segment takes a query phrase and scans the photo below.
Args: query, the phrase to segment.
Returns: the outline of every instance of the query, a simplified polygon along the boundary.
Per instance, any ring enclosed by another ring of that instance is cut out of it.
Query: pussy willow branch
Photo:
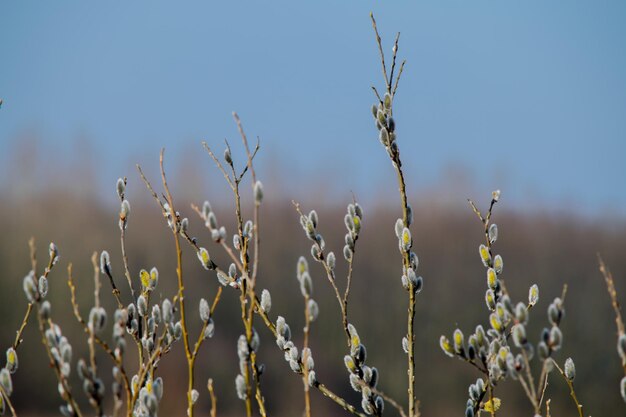
[[[304,389],[305,409],[305,417],[311,417],[311,413],[309,376],[309,372],[307,364],[308,360],[308,353],[302,356],[303,370],[303,377],[302,377]],[[305,325],[303,331],[303,351],[308,352],[309,342],[309,338],[311,319],[309,312],[308,304],[310,298],[308,294],[304,294],[304,311]]]
[[[161,177],[169,208],[172,221],[172,232],[176,249],[176,257],[177,265],[176,272],[178,281],[179,299],[179,303],[181,319],[182,333],[186,357],[188,365],[188,387],[187,391],[188,409],[187,417],[193,417],[193,406],[192,393],[194,381],[194,359],[190,346],[185,309],[184,290],[182,263],[182,252],[179,239],[178,226],[178,220],[172,196],[168,186],[164,166],[164,149],[162,149],[160,155],[160,165]]]
[[[231,260],[236,266],[239,271],[243,271],[243,266],[236,255],[232,249],[225,240],[220,237],[217,242],[225,251],[228,255]],[[205,221],[205,227],[210,231],[212,231],[211,227],[206,221],[204,217],[200,208],[196,204],[191,204],[191,208],[196,212],[201,219]]]
[[[33,308],[33,304],[28,302],[25,314],[20,327],[16,333],[16,337],[12,346],[13,348],[17,350],[18,346],[23,342],[22,336],[23,332],[28,322],[31,313]]]
[[[53,356],[45,335],[45,325],[47,324],[51,330],[53,326],[53,323],[51,319],[44,321],[41,314],[37,314],[38,324],[42,344],[43,344],[49,359],[50,366],[54,369],[56,377],[66,394],[67,399],[64,398],[72,407],[78,417],[83,417],[80,409],[72,396],[68,381],[62,374],[58,364]],[[32,271],[37,277],[36,266],[37,268],[36,251],[34,239],[31,238],[29,242]],[[51,255],[47,266],[44,270],[43,276],[47,278],[54,265],[54,257]],[[38,309],[40,309],[40,304],[37,304]]]
[[[91,259],[94,270],[94,307],[100,307],[100,301],[99,296],[100,286],[99,275],[100,273],[97,259],[98,253],[94,252]],[[93,329],[89,329],[88,345],[90,362],[94,377],[97,373],[97,363],[95,349],[95,333]],[[96,412],[99,417],[103,416],[102,399],[98,397],[95,406]],[[68,267],[68,275],[71,275],[71,263]]]
[[[625,328],[621,313],[621,309],[616,290],[612,274],[598,253],[599,268],[605,280],[607,287],[608,292],[611,299],[611,303],[615,313],[615,319],[617,330],[617,334],[618,338],[625,333]],[[626,376],[626,361],[622,361],[622,366]]]
[[[370,386],[362,380],[358,380],[357,383],[363,387],[367,387],[375,394],[380,396],[387,402],[396,409],[401,417],[407,417],[405,412],[402,406],[396,401],[391,397],[386,394],[382,391],[376,388]]]
[[[494,206],[497,201],[496,199],[492,197],[486,216],[483,216],[480,211],[472,200],[468,198],[468,203],[483,225],[484,226],[484,230],[486,245],[491,258],[493,258],[492,247],[492,243],[489,237],[489,230],[490,222]],[[492,407],[490,412],[493,417],[496,415],[495,408],[493,401],[495,386],[488,377],[488,392]],[[530,390],[525,384],[522,384],[529,399],[535,409],[537,405],[536,398],[536,392],[534,389],[534,382]],[[500,279],[503,294],[508,294],[504,281]],[[527,365],[526,370],[529,380],[532,380],[532,376],[530,373],[529,367]],[[524,376],[519,375],[520,381]]]
[[[584,417],[584,413],[582,404],[580,404],[575,393],[573,383],[565,374],[563,370],[558,364],[556,361],[552,360],[554,365],[562,376],[567,384],[570,390],[570,395],[576,406],[579,416],[580,417]]]
[[[359,412],[355,407],[351,405],[344,399],[333,392],[322,383],[316,382],[313,386],[320,391],[323,395],[327,397],[344,409],[354,415],[361,417],[366,417],[366,415]],[[265,311],[260,308],[260,300],[256,297],[254,301],[255,307],[255,311],[263,320],[267,327],[272,333],[274,337],[277,337],[276,327]]]
[[[253,265],[246,264],[247,268],[242,265],[246,271],[247,276],[251,278],[248,289],[248,297],[250,300],[247,316],[247,328],[250,329],[250,339],[252,336],[252,325],[254,314],[253,309],[255,304],[251,301],[255,298],[255,290],[258,268],[260,244],[260,235],[259,220],[260,202],[254,197],[253,220],[253,236],[254,242]],[[245,132],[240,119],[236,113],[233,113],[246,153],[247,159],[246,167],[251,173],[251,182],[253,195],[257,179],[253,164],[253,160],[258,151],[260,146],[258,140],[253,154],[250,150]],[[256,390],[255,396],[262,416],[266,415],[264,401],[261,390],[260,379],[257,368],[256,359],[256,352],[251,352],[251,365],[255,382]],[[248,252],[249,238],[247,238],[245,248],[244,259],[244,263],[248,261]],[[244,169],[238,179],[237,184],[239,183],[245,174],[246,170]]]
[[[11,401],[9,396],[1,385],[0,386],[0,394],[4,400],[5,404],[7,404],[11,413],[12,417],[17,417],[16,411]]]
[[[247,156],[247,166],[250,171],[252,180],[251,182],[253,190],[257,181],[257,176],[253,164],[253,159],[259,149],[259,144],[258,140],[253,154],[251,152],[248,143],[247,137],[244,130],[240,119],[237,113],[233,112],[233,116],[236,122]],[[254,250],[253,259],[252,276],[253,288],[256,281],[259,259],[260,241],[260,237],[258,228],[259,208],[259,202],[255,201],[253,216],[254,230]]]
[[[414,284],[409,281],[409,304],[407,313],[408,317],[407,321],[408,357],[408,393],[409,413],[410,417],[414,417],[417,413],[415,390],[415,355],[414,351],[415,345],[414,328],[415,308],[416,300],[414,288]],[[394,86],[392,90],[393,76],[393,70],[395,69],[398,47],[399,33],[397,36],[393,50],[392,65],[392,70],[390,75],[387,74],[384,55],[381,38],[378,32],[375,20],[373,14],[370,14],[372,24],[375,34],[380,56],[383,74],[385,80],[386,90],[391,97],[392,103],[404,65],[403,61]],[[404,176],[401,167],[400,151],[397,149],[392,158],[396,171],[402,207],[403,220],[405,227],[409,228],[408,215],[408,204]],[[410,254],[407,250],[403,255],[403,265],[406,271],[410,266]],[[380,100],[378,93],[377,96]]]
[[[82,417],[82,413],[71,392],[71,388],[67,379],[63,375],[57,362],[53,356],[45,335],[45,325],[47,324],[49,329],[53,329],[53,323],[51,319],[44,321],[38,313],[39,328],[41,336],[41,341],[45,348],[48,355],[50,365],[53,369],[59,383],[63,388],[66,398],[61,397],[70,405],[78,417]]]
[[[547,386],[549,373],[548,368],[548,361],[552,360],[550,357],[544,360],[542,367],[542,370],[539,378],[540,384],[538,388],[538,392],[542,394],[538,403],[539,410],[542,404],[541,401],[543,399],[545,392]],[[563,305],[566,298],[568,287],[565,283],[562,290],[561,299]],[[541,385],[543,382],[543,386]]]
[[[120,242],[122,257],[123,261],[124,271],[131,293],[133,303],[136,303],[137,299],[133,287],[131,275],[129,269],[129,265],[128,258],[126,250],[125,226],[120,228]],[[126,223],[127,219],[123,218],[124,214],[120,211],[120,221]],[[127,183],[126,177],[124,177],[123,182],[125,187]],[[120,197],[121,203],[124,199],[123,193]]]
[[[336,394],[323,384],[318,382],[312,385],[324,395],[344,409],[354,415],[361,417],[366,417],[366,415],[359,412],[354,406],[350,405],[347,401]],[[273,336],[277,336],[275,325],[265,312],[260,307],[260,301],[255,294],[251,300],[253,311],[259,315],[268,329],[272,332]],[[219,160],[213,153],[205,141],[203,145],[218,167],[223,174],[227,182],[234,191],[235,185]],[[222,238],[219,242],[223,248],[240,271],[244,271],[244,266],[240,263],[235,254]],[[158,196],[154,191],[138,165],[137,167],[142,179],[156,200],[162,207],[162,204]],[[196,206],[192,204],[192,209],[204,220],[201,210]],[[198,245],[190,238],[186,238],[187,241],[198,250]],[[341,297],[338,297],[341,306],[342,304]],[[251,157],[256,154],[256,150]]]
[[[327,255],[321,246],[317,241],[313,241],[319,251],[320,259],[325,271],[329,282],[335,293],[335,295],[339,305],[342,319],[342,324],[346,337],[348,347],[350,347],[351,336],[348,327],[348,322],[346,308],[344,301],[337,286],[335,272],[329,266],[326,261],[326,257]],[[300,204],[298,202],[291,200],[298,214],[302,217],[304,216],[300,208]]]
[[[239,186],[248,168],[255,178],[252,161],[258,149],[258,143],[253,155],[249,152],[246,137],[238,117],[234,114],[248,157],[247,164],[240,174],[236,173],[232,158],[228,163],[232,173],[232,180],[218,159],[207,144],[203,144],[209,154],[224,175],[232,190],[235,201],[235,208],[238,232],[242,239],[240,252],[242,281],[240,289],[241,318],[244,325],[247,343],[250,347],[253,334],[253,305],[252,301],[255,297],[254,286],[256,279],[252,279],[249,261],[248,247],[250,242],[249,236],[244,236],[244,227],[241,209],[241,199]],[[256,390],[255,396],[262,416],[266,415],[263,397],[260,390],[260,384],[256,362],[256,355],[253,351],[250,355],[251,367]],[[251,405],[251,391],[250,370],[246,367],[243,373],[247,393],[245,401],[247,417],[250,417],[252,412]],[[258,203],[255,202],[254,214],[255,218],[255,229],[258,219]],[[258,249],[258,238],[256,229],[254,233],[256,246]],[[228,152],[232,155],[230,145],[226,142]],[[250,307],[246,311],[247,300],[250,299]]]
[[[126,394],[128,404],[130,404],[131,396],[130,385],[127,373],[122,361],[118,359],[113,351],[104,340],[94,334],[94,339],[114,362],[120,371]],[[80,313],[79,306],[76,297],[76,288],[73,280],[72,269],[72,264],[68,264],[68,286],[70,290],[70,299],[74,315],[79,323],[82,325],[84,332],[90,335],[92,334],[88,325]],[[128,408],[128,412],[130,413],[130,408]]]
[[[166,345],[164,350],[163,347],[163,342],[167,334],[167,324],[158,340],[155,348],[151,356],[148,358],[146,366],[140,368],[137,374],[138,376],[138,387],[142,387],[145,383],[149,373],[153,367],[152,365],[148,366],[148,364],[152,364],[156,363],[159,358],[167,351],[169,351],[170,345]],[[130,402],[129,406],[130,410],[132,410],[139,396],[140,389],[136,389],[134,393]]]
[[[347,328],[348,314],[348,302],[351,286],[352,277],[353,273],[353,265],[356,252],[356,244],[358,240],[358,235],[357,233],[354,243],[353,255],[348,262],[348,270],[346,282],[346,286],[342,300],[343,304],[343,308],[345,316],[345,320],[344,324]],[[353,193],[353,204],[357,205],[356,199]]]

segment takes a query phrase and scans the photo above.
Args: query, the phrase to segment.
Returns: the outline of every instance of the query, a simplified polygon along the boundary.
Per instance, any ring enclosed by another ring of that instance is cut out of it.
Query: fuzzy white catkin
[[[261,308],[263,312],[268,313],[270,312],[272,304],[270,292],[266,289],[265,288],[262,292],[261,297]]]
[[[315,300],[311,299],[309,299],[307,307],[310,321],[312,322],[316,320],[319,314],[319,309],[318,305]]]
[[[116,185],[116,190],[119,198],[122,199],[123,199],[125,191],[126,184],[122,178],[118,178]]]
[[[199,311],[200,317],[203,322],[207,322],[209,320],[210,316],[210,308],[208,303],[206,299],[202,298],[200,301],[199,306]]]
[[[6,363],[7,361],[5,368],[11,373],[15,373],[18,367],[19,363],[17,354],[14,348],[12,347],[11,347],[7,349],[6,354]]]
[[[262,185],[261,181],[257,181],[254,185],[254,195],[255,201],[258,205],[262,202],[264,195],[263,185]]]
[[[573,381],[574,380],[576,375],[576,371],[574,362],[571,357],[566,359],[564,366],[564,372],[566,377],[569,381]]]

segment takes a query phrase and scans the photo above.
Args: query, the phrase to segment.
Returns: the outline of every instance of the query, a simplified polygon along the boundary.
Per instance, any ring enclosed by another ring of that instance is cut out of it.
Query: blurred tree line
[[[504,279],[515,300],[526,300],[529,285],[540,285],[540,303],[531,313],[529,337],[536,341],[547,322],[545,309],[566,282],[569,286],[563,323],[564,347],[555,357],[561,364],[569,355],[576,361],[578,396],[591,415],[612,415],[623,406],[618,391],[620,368],[615,350],[615,328],[608,296],[598,269],[596,255],[599,251],[613,271],[622,300],[626,300],[626,220],[622,218],[591,217],[538,208],[519,212],[506,202],[506,189],[493,217],[501,232],[495,249],[504,257]],[[87,343],[71,312],[66,267],[72,261],[82,313],[86,316],[92,303],[93,284],[90,258],[93,251],[109,250],[114,276],[123,279],[114,181],[105,191],[92,188],[93,176],[75,167],[54,184],[45,175],[45,166],[32,164],[34,185],[21,189],[18,174],[2,190],[0,213],[3,223],[0,242],[0,348],[8,348],[27,308],[21,281],[30,268],[27,240],[34,235],[42,260],[47,256],[47,243],[55,241],[62,257],[49,279],[53,315],[73,344],[76,358],[87,356]],[[486,326],[488,315],[483,299],[487,280],[477,252],[484,235],[481,226],[469,207],[430,200],[426,194],[414,191],[408,193],[414,209],[414,248],[420,259],[419,272],[425,279],[416,312],[417,392],[423,416],[451,416],[463,414],[468,384],[478,376],[470,367],[447,358],[439,349],[438,336],[451,333],[457,326],[469,334],[479,322]],[[364,204],[364,223],[357,247],[349,313],[368,349],[368,362],[380,370],[380,388],[397,399],[405,399],[406,365],[400,342],[406,330],[406,297],[400,283],[400,263],[393,223],[399,214],[398,202],[386,192]],[[298,216],[288,198],[272,197],[272,189],[280,189],[265,179],[267,200],[261,208],[261,257],[258,287],[271,290],[273,302],[272,315],[285,315],[299,342],[303,323],[302,300],[296,276],[296,261],[301,254],[309,257],[310,246],[299,225]],[[236,341],[242,330],[237,292],[226,290],[215,314],[216,335],[204,345],[198,366],[199,411],[208,415],[207,377],[213,378],[218,398],[218,416],[242,416],[243,404],[235,397],[234,380],[237,370]],[[157,293],[170,299],[175,292],[175,252],[167,225],[136,174],[129,173],[128,197],[132,206],[127,234],[131,272],[137,281],[140,268],[158,267],[161,277]],[[360,396],[351,390],[343,363],[345,351],[338,307],[321,267],[311,261],[315,297],[320,307],[320,317],[312,326],[311,344],[318,374],[334,390],[357,405]],[[56,415],[59,402],[54,375],[48,365],[35,325],[30,324],[19,352],[21,369],[14,376],[14,402],[21,416]],[[274,416],[299,416],[303,407],[302,382],[287,367],[268,330],[257,325],[262,341],[259,358],[268,367],[262,379],[269,413]],[[171,186],[180,212],[190,219],[190,231],[222,264],[227,261],[189,205],[209,197],[220,222],[231,234],[235,226],[230,194],[220,185],[194,195],[198,188],[195,170],[184,171]],[[321,184],[310,184],[316,192],[300,201],[304,210],[317,209],[327,246],[339,254],[343,245],[343,216],[349,195],[340,200],[324,197]],[[161,363],[159,373],[165,376],[165,398],[161,408],[161,415],[182,415],[186,373],[181,345]],[[211,300],[219,284],[214,274],[203,270],[192,251],[183,246],[188,303],[196,321],[192,334],[201,328],[196,306],[201,296]],[[517,384],[510,381],[499,390],[508,417],[527,416],[532,410]],[[574,415],[565,385],[553,375],[548,389],[554,415]],[[312,395],[314,415],[343,416],[344,412],[314,390]],[[115,306],[105,279],[101,298],[111,314]],[[110,383],[110,359],[100,354],[101,373]],[[481,207],[489,201],[491,189],[472,196]],[[345,277],[345,264],[339,260],[337,277]],[[117,285],[125,290],[124,280]]]

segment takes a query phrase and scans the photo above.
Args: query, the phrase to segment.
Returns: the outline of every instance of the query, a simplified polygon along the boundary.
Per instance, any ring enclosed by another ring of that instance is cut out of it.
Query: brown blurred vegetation
[[[566,282],[569,286],[564,323],[564,348],[556,355],[560,364],[570,355],[576,362],[578,396],[589,414],[600,416],[622,415],[618,386],[620,368],[615,350],[615,329],[609,299],[597,266],[596,253],[600,252],[613,271],[623,301],[626,296],[626,219],[584,216],[538,208],[521,212],[507,203],[505,190],[493,217],[501,232],[495,250],[504,257],[504,278],[515,301],[526,299],[529,285],[540,284],[540,303],[531,313],[529,336],[535,342],[547,322],[545,309]],[[42,258],[47,256],[47,244],[53,240],[60,249],[61,262],[51,275],[49,291],[53,315],[73,344],[75,359],[86,356],[86,340],[71,313],[66,267],[72,261],[81,308],[85,316],[92,304],[92,285],[91,252],[108,249],[116,278],[123,279],[114,181],[105,189],[98,189],[89,156],[60,174],[46,171],[46,157],[27,154],[15,160],[8,180],[3,184],[0,212],[3,223],[0,246],[0,348],[9,347],[26,307],[21,280],[30,268],[27,240],[35,235]],[[467,205],[443,203],[415,190],[408,193],[415,212],[414,243],[425,285],[416,305],[417,392],[423,416],[462,416],[467,396],[467,387],[477,376],[471,367],[445,356],[438,347],[438,337],[460,327],[468,335],[478,322],[486,325],[488,315],[483,300],[486,280],[477,249],[483,238],[480,224]],[[393,181],[379,194],[385,197],[364,204],[364,225],[358,245],[349,313],[368,349],[368,363],[381,370],[380,388],[401,401],[405,400],[406,365],[400,342],[406,328],[406,296],[400,284],[400,264],[393,224],[400,212]],[[262,172],[267,199],[262,208],[259,289],[269,288],[273,298],[272,316],[285,315],[297,341],[301,340],[302,300],[294,271],[299,255],[309,256],[309,245],[299,225],[298,216],[280,188],[290,179]],[[140,268],[158,267],[161,277],[157,293],[170,298],[175,292],[175,257],[170,233],[160,213],[134,171],[129,171],[128,198],[132,207],[127,234],[131,273],[136,277]],[[242,332],[237,292],[227,289],[215,314],[216,334],[204,347],[198,365],[199,412],[208,415],[209,401],[205,386],[208,376],[215,380],[219,416],[243,415],[242,403],[235,398],[234,379],[237,372],[236,338]],[[357,405],[360,397],[350,389],[343,359],[345,352],[338,305],[320,267],[311,262],[315,296],[320,306],[320,318],[312,325],[312,347],[318,375],[331,388]],[[219,220],[231,232],[235,229],[230,196],[216,170],[187,163],[173,169],[172,189],[182,215],[190,218],[190,232],[223,263],[227,261],[189,205],[210,198]],[[35,325],[29,325],[19,352],[20,368],[14,376],[14,402],[21,416],[57,414],[59,402],[54,375],[48,367]],[[301,380],[288,369],[268,330],[259,325],[262,342],[259,358],[268,366],[262,382],[271,416],[299,416],[303,407]],[[307,197],[297,196],[305,210],[316,208],[320,217],[320,228],[330,248],[341,254],[345,205],[351,200],[348,177],[344,196],[339,199],[325,197],[321,191]],[[160,414],[164,416],[183,415],[185,370],[182,350],[178,347],[164,359],[158,372],[165,378],[165,395]],[[200,296],[211,299],[218,285],[215,275],[202,269],[192,251],[184,247],[184,270],[191,309],[195,317]],[[532,410],[515,381],[506,381],[499,395],[503,400],[504,416],[530,416]],[[552,374],[547,394],[552,398],[553,415],[574,415],[575,411],[560,378]],[[314,390],[312,394],[314,415],[337,416],[345,414]],[[100,372],[110,382],[110,358],[99,356]],[[157,157],[141,162],[156,182]],[[481,207],[489,199],[491,190],[483,190],[480,195],[472,195]],[[111,314],[114,302],[105,290],[102,297]],[[313,179],[307,186],[315,190],[325,189]],[[198,317],[191,333],[195,336],[200,327]],[[343,262],[338,262],[339,277],[344,276]]]

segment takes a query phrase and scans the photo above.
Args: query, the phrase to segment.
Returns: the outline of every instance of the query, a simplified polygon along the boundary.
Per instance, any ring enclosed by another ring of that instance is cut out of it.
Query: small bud
[[[570,358],[567,358],[567,359],[564,365],[564,372],[566,377],[569,381],[573,381],[575,379],[576,373],[574,361]]]
[[[181,221],[180,228],[180,232],[182,235],[186,235],[188,232],[189,222],[188,218],[183,218]]]
[[[560,323],[561,315],[561,314],[557,306],[553,303],[549,305],[548,312],[548,316],[549,320],[552,324],[556,326]]]
[[[317,303],[313,299],[309,299],[307,306],[310,321],[312,322],[316,320],[319,314],[319,308]]]
[[[492,268],[488,268],[487,273],[487,284],[489,288],[495,291],[497,287],[498,282],[497,281],[497,276],[496,271]]]
[[[281,336],[285,336],[286,322],[283,316],[278,316],[275,326],[277,334]]]
[[[327,256],[327,264],[330,269],[333,270],[335,269],[336,262],[336,258],[333,252],[329,252]]]
[[[409,251],[412,245],[412,239],[411,234],[409,229],[405,227],[402,232],[400,240],[400,244],[402,251],[407,252]]]
[[[530,287],[528,297],[529,305],[533,306],[538,302],[539,296],[539,290],[538,286],[535,284]]]
[[[39,311],[40,317],[44,320],[48,320],[50,316],[51,310],[51,306],[50,302],[46,300],[41,305]]]
[[[152,311],[151,316],[157,326],[159,325],[162,319],[161,310],[159,305],[157,304],[155,304],[152,309]]]
[[[150,272],[148,289],[153,290],[155,289],[158,283],[158,280],[159,276],[158,271],[156,267],[153,267]]]
[[[486,268],[491,266],[491,255],[488,248],[483,244],[482,243],[479,247],[479,253],[482,261]]]
[[[238,374],[235,381],[236,390],[238,398],[242,400],[246,400],[247,396],[246,384],[244,378],[241,374]]]
[[[494,223],[495,224],[491,224],[488,230],[489,241],[491,244],[495,243],[498,237],[498,228],[496,224]]]
[[[197,401],[199,397],[199,392],[197,390],[193,389],[191,392],[191,398],[192,404],[195,404]]]
[[[622,359],[622,363],[626,363],[626,334],[622,333],[619,337],[617,347],[618,353],[621,359]]]
[[[89,317],[89,322],[88,327],[96,334],[101,333],[106,324],[106,310],[101,307],[93,307],[90,312]]]
[[[230,165],[233,163],[231,154],[229,148],[226,148],[224,151],[224,158],[226,162]]]
[[[310,297],[312,294],[313,289],[312,288],[312,281],[309,273],[305,272],[301,277],[300,282],[300,286],[301,292],[304,297]]]
[[[39,279],[38,290],[41,296],[42,297],[46,297],[48,290],[48,281],[46,277],[42,275]]]
[[[169,299],[165,299],[162,304],[162,309],[164,322],[169,323],[171,323],[173,319],[173,307],[171,302]]]
[[[560,329],[556,326],[553,326],[551,330],[550,331],[549,344],[551,348],[555,351],[560,349],[562,341],[562,333]]]
[[[499,189],[492,192],[492,199],[494,202],[498,202],[500,197],[501,192]]]
[[[262,201],[264,196],[263,187],[262,183],[261,182],[257,180],[255,184],[254,185],[254,196],[256,204],[260,204]]]
[[[515,345],[519,348],[523,347],[527,342],[526,335],[526,331],[524,325],[520,323],[517,324],[512,327],[512,334]]]
[[[491,311],[495,310],[496,305],[495,298],[495,294],[493,290],[489,288],[486,292],[485,297],[485,301],[488,308]]]
[[[461,330],[460,329],[456,329],[453,334],[454,352],[463,356],[464,356],[465,345],[464,336]]]
[[[490,323],[492,328],[498,332],[501,332],[504,328],[504,326],[502,322],[496,313],[492,313],[490,316]]]
[[[206,224],[211,230],[215,230],[218,228],[218,224],[217,219],[215,213],[211,211],[212,212],[209,212],[207,217]]]
[[[209,318],[209,319],[206,326],[203,337],[206,338],[212,338],[215,332],[215,326],[214,322],[212,318]]]
[[[37,285],[35,283],[35,276],[32,270],[29,274],[24,277],[23,282],[23,289],[26,296],[27,300],[31,303],[35,302],[38,298],[39,294],[38,293]]]
[[[121,204],[119,217],[120,216],[119,226],[121,230],[125,230],[127,225],[128,218],[130,211],[130,204],[127,200],[123,200]]]
[[[204,201],[202,208],[202,216],[204,220],[208,219],[208,215],[212,212],[212,209],[210,204],[209,201]]]
[[[243,236],[249,238],[252,236],[253,230],[253,222],[250,220],[249,220],[245,222],[243,229]]]
[[[347,245],[345,245],[343,249],[343,254],[345,259],[349,262],[352,260],[353,252],[349,246]]]
[[[402,234],[402,232],[404,228],[404,223],[402,219],[398,218],[395,223],[394,228],[397,238],[400,238]]]
[[[313,227],[313,228],[317,228],[318,222],[319,219],[316,211],[315,210],[311,210],[308,216],[308,218],[311,223]]]
[[[52,242],[51,242],[49,246],[49,251],[50,261],[51,265],[55,265],[59,259],[59,255],[57,246]]]
[[[385,109],[390,109],[392,105],[392,99],[390,94],[389,93],[385,93],[383,100],[383,105]]]
[[[493,265],[495,270],[497,274],[501,274],[502,273],[503,265],[503,261],[501,256],[500,255],[496,255],[494,258]]]
[[[6,393],[6,394],[10,396],[13,388],[11,376],[9,371],[5,368],[3,368],[0,372],[0,384]]]
[[[413,288],[415,293],[417,294],[420,293],[423,287],[423,278],[420,276],[418,276],[413,284]]]
[[[200,317],[203,322],[207,322],[209,320],[210,316],[210,309],[209,304],[206,299],[202,298],[200,301],[199,306],[199,311]]]
[[[179,340],[181,337],[183,332],[182,331],[182,325],[180,321],[177,321],[174,327],[174,336],[176,340]]]
[[[347,369],[352,373],[356,373],[357,371],[357,367],[355,363],[353,358],[349,355],[345,355],[347,356],[344,356],[344,363]]]
[[[350,335],[350,340],[351,348],[357,348],[360,344],[360,338],[356,329],[352,324],[348,324],[348,331]]]
[[[440,346],[446,355],[453,357],[455,352],[453,347],[448,338],[442,335],[440,338]]]
[[[14,348],[12,347],[11,347],[7,349],[6,354],[6,363],[7,361],[5,368],[11,373],[15,373],[15,372],[18,368],[19,363],[18,360],[17,354]]]
[[[314,386],[317,384],[317,380],[316,376],[315,371],[310,371],[308,375],[308,382],[310,386]]]
[[[408,353],[409,347],[408,339],[406,336],[402,338],[402,347],[404,352],[407,353]]]
[[[260,305],[263,312],[268,313],[270,312],[271,308],[272,305],[270,292],[266,289],[265,288],[262,292],[261,297],[261,301]]]
[[[125,181],[121,178],[118,178],[116,185],[116,190],[119,198],[122,200],[124,199],[124,196],[126,185]]]
[[[207,270],[211,269],[212,262],[208,252],[205,248],[201,247],[197,253],[198,258],[200,261],[203,267]]]
[[[105,250],[101,252],[100,261],[100,270],[107,275],[110,275],[110,257],[107,251]]]
[[[142,295],[140,295],[137,300],[137,310],[139,315],[143,317],[147,314],[148,306],[146,298]]]

